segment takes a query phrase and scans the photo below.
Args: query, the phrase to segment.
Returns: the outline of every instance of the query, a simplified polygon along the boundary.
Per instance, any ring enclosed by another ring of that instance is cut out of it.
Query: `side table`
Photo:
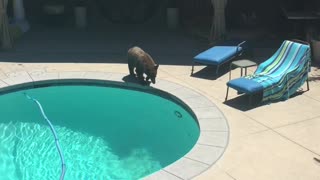
[[[256,66],[258,65],[254,62],[247,59],[242,59],[244,60],[239,60],[231,62],[230,67],[229,76],[229,80],[231,80],[231,71],[233,66],[238,67],[236,68],[241,68],[241,76],[243,76],[243,69],[245,69],[245,75],[247,75],[247,68],[249,67]]]

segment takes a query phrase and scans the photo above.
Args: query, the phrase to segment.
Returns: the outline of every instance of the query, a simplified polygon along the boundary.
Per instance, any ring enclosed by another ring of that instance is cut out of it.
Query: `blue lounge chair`
[[[241,46],[247,41],[244,41],[235,46],[226,46],[228,45],[215,46],[201,53],[194,57],[193,65],[192,66],[191,75],[193,75],[194,70],[194,66],[196,63],[206,65],[212,65],[217,66],[216,71],[216,75],[218,75],[219,66],[231,60],[236,57],[241,55],[243,51],[243,47]]]
[[[310,69],[310,64],[311,58],[310,47],[308,43],[304,43],[301,41],[292,42],[294,41],[285,40],[275,54],[267,60],[258,66],[254,74],[239,78],[231,80],[227,83],[227,91],[225,101],[228,97],[229,86],[230,87],[242,93],[249,94],[250,96],[250,105],[251,103],[252,95],[262,93],[262,101],[285,100],[289,98],[293,94],[307,81],[307,90],[309,90],[308,77],[308,73]]]

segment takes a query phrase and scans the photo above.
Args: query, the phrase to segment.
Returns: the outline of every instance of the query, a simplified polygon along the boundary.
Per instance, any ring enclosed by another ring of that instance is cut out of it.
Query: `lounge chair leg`
[[[231,62],[229,69],[229,82],[231,79],[231,74],[232,68],[232,64]]]
[[[307,91],[309,91],[309,78],[307,76]]]
[[[227,90],[225,100],[226,102],[228,98],[229,86],[227,86]]]
[[[194,63],[195,65],[194,61],[192,65],[191,75],[193,75],[194,69]]]
[[[218,76],[219,66],[220,65],[217,65],[216,72],[216,76]]]

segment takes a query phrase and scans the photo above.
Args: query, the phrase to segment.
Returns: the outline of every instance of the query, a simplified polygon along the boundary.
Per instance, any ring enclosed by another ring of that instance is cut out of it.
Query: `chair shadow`
[[[315,82],[320,81],[320,76],[311,76],[313,77],[309,77],[309,81],[314,81]]]
[[[195,64],[195,70],[191,77],[201,78],[202,79],[215,80],[223,76],[228,73],[229,73],[229,66],[227,63],[226,65],[222,65],[219,69],[218,74],[216,74],[216,66],[210,66],[210,65],[205,67],[200,70],[197,70],[201,67],[197,67]]]
[[[252,99],[252,103],[250,106],[249,95],[243,94],[245,95],[240,95],[234,98],[223,102],[226,105],[244,112],[247,111],[260,107],[267,105],[269,105],[285,101],[287,100],[278,100],[263,102],[261,102],[262,96],[262,95],[253,96]],[[289,97],[289,99],[290,99],[303,94],[304,93],[308,91],[309,90],[299,90],[294,94]]]
[[[146,81],[142,82],[138,80],[138,78],[129,74],[129,75],[124,76],[122,79],[124,82],[128,83],[132,83],[144,86],[150,86],[150,83],[152,82]]]
[[[252,102],[252,104],[250,104],[249,95],[243,94],[245,95],[240,95],[234,98],[223,102],[224,104],[236,109],[237,109],[244,112],[247,111],[251,110],[258,107],[265,105],[265,104],[258,102],[260,101],[256,99],[258,98],[253,97]]]

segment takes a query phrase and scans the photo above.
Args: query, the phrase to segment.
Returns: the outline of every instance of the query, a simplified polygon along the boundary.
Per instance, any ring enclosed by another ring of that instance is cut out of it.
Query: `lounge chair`
[[[250,75],[243,77],[231,80],[227,84],[227,91],[225,100],[227,101],[229,88],[230,87],[236,90],[241,93],[250,94],[250,105],[251,103],[252,95],[262,93],[262,97],[261,101],[286,100],[293,94],[307,81],[307,90],[309,90],[308,77],[308,73],[310,69],[310,65],[311,57],[310,48],[309,44],[301,41],[293,41],[285,40],[275,54],[267,60],[259,65],[253,75]]]
[[[235,46],[225,45],[215,46],[201,53],[194,57],[193,65],[192,66],[191,75],[193,75],[194,70],[194,66],[195,64],[212,65],[217,66],[216,71],[216,75],[218,75],[219,67],[223,64],[242,54],[244,48],[241,46],[247,41],[244,41]]]

